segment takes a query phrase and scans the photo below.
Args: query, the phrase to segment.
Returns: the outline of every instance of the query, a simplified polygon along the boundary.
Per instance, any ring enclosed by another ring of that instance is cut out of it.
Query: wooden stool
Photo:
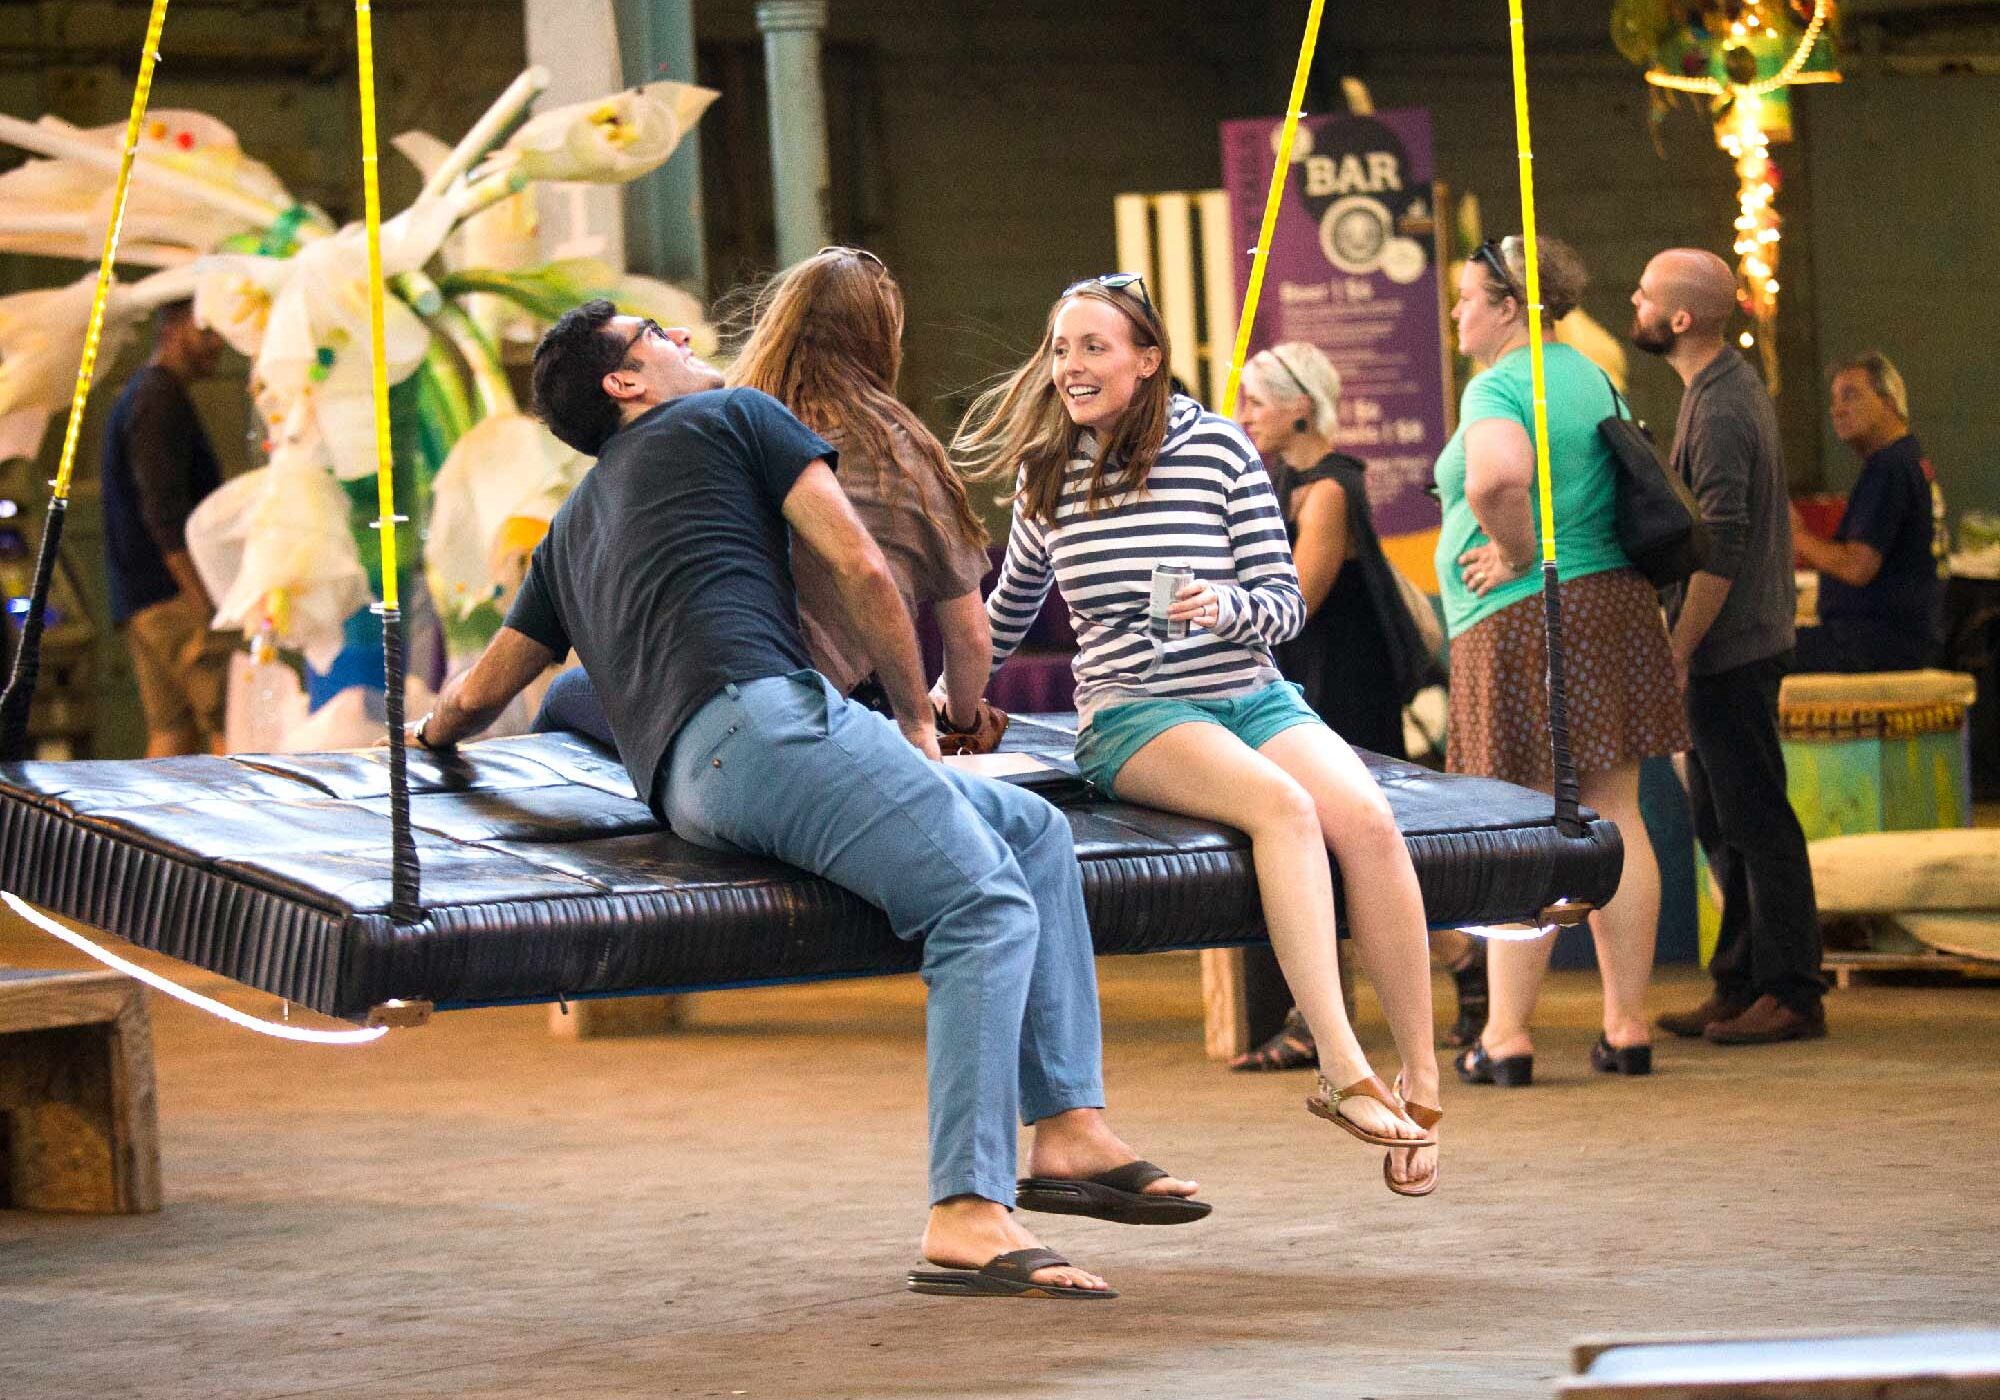
[[[112,972],[67,973],[0,969],[0,1206],[47,1211],[137,1213],[159,1210],[161,1199],[152,1037],[142,985]]]

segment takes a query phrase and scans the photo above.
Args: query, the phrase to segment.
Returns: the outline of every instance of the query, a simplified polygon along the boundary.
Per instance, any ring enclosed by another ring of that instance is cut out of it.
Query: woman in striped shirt
[[[1294,995],[1320,1047],[1321,1076],[1308,1108],[1364,1141],[1390,1147],[1383,1173],[1392,1191],[1417,1196],[1435,1189],[1438,1086],[1423,906],[1412,864],[1384,797],[1359,760],[1280,676],[1271,649],[1297,632],[1306,615],[1282,519],[1259,456],[1237,426],[1170,388],[1165,331],[1137,276],[1116,274],[1072,285],[1055,304],[1036,355],[974,404],[954,443],[954,456],[976,477],[1012,476],[1016,484],[1006,561],[987,603],[996,670],[1018,644],[1054,584],[1068,607],[1077,636],[1078,765],[1097,788],[1119,798],[1233,825],[1250,835],[1267,927]],[[1347,1020],[1340,995],[1329,850],[1348,871],[1347,900],[1355,946],[1379,994],[1404,1066],[1394,1092],[1373,1074]],[[1149,625],[1152,573],[1161,562],[1192,568],[1167,614],[1185,634],[1162,640]]]

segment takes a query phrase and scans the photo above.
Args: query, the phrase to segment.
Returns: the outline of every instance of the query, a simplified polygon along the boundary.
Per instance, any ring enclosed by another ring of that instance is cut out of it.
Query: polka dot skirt
[[[1687,749],[1689,742],[1685,713],[1673,673],[1668,639],[1656,592],[1634,570],[1622,569],[1593,574],[1560,584],[1572,754],[1579,772],[1596,772]],[[1474,625],[1451,642],[1448,770],[1490,776],[1526,785],[1546,787],[1552,782],[1547,696],[1544,600],[1539,592]]]

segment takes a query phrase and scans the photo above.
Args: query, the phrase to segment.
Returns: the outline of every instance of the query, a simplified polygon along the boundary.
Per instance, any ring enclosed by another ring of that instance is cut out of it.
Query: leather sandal
[[[1436,1137],[1400,1138],[1372,1133],[1338,1111],[1338,1105],[1347,1098],[1364,1097],[1375,1100],[1399,1116],[1411,1121],[1401,1102],[1376,1075],[1371,1074],[1343,1088],[1335,1089],[1322,1074],[1318,1079],[1319,1091],[1305,1099],[1306,1107],[1311,1113],[1328,1121],[1365,1143],[1388,1147],[1412,1148],[1436,1145]]]
[[[1533,1053],[1493,1059],[1481,1042],[1476,1041],[1454,1060],[1455,1069],[1463,1082],[1470,1084],[1492,1084],[1504,1087],[1524,1087],[1533,1083]]]
[[[1652,1071],[1652,1046],[1647,1044],[1620,1047],[1612,1045],[1606,1035],[1601,1035],[1591,1050],[1589,1058],[1591,1066],[1599,1072],[1637,1076],[1649,1075]]]
[[[1400,1181],[1393,1173],[1393,1151],[1384,1154],[1383,1169],[1385,1183],[1393,1193],[1408,1197],[1420,1197],[1430,1195],[1437,1189],[1441,1175],[1441,1163],[1434,1165],[1426,1177],[1413,1181]],[[1427,1131],[1434,1129],[1444,1116],[1442,1108],[1420,1104],[1403,1097],[1403,1111],[1410,1120]],[[1398,1097],[1402,1099],[1402,1081],[1400,1073],[1394,1087]]]
[[[1318,1066],[1318,1055],[1314,1039],[1297,1007],[1288,1012],[1278,1032],[1260,1046],[1230,1061],[1229,1069],[1239,1072],[1285,1071]]]

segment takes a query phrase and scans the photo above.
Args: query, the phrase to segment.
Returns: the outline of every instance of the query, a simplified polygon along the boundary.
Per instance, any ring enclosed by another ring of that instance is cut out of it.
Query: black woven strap
[[[1579,814],[1580,794],[1570,742],[1567,704],[1559,580],[1555,560],[1543,561],[1547,666],[1548,708],[1551,740],[1555,823],[1560,834],[1569,839],[1580,838],[1586,833]]]
[[[40,646],[45,624],[46,606],[67,512],[67,499],[55,496],[50,501],[19,645],[5,693],[0,695],[0,761],[17,761],[27,757],[29,717],[38,679]]]
[[[389,751],[392,840],[392,876],[390,916],[398,924],[413,924],[422,920],[420,869],[411,825],[404,710],[405,669],[403,628],[399,609],[383,608],[382,615],[384,643],[385,708]]]

